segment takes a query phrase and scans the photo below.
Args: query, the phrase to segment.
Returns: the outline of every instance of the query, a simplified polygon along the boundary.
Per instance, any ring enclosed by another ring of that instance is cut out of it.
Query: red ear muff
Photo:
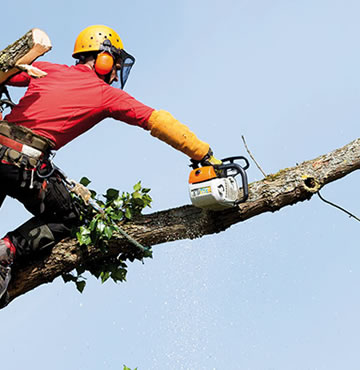
[[[95,63],[95,70],[98,74],[103,75],[110,73],[113,67],[114,63],[113,57],[107,52],[102,52],[97,55],[97,57]]]

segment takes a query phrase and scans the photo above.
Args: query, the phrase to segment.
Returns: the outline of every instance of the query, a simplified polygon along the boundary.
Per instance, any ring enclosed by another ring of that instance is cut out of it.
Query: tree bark
[[[341,148],[298,165],[294,167],[281,170],[249,185],[249,199],[237,207],[217,212],[205,211],[189,205],[141,216],[129,222],[122,223],[121,227],[132,237],[144,245],[151,246],[176,240],[200,238],[205,235],[221,232],[233,225],[265,212],[274,212],[288,205],[292,205],[301,201],[308,200],[325,185],[343,177],[360,168],[360,138]],[[46,255],[38,256],[37,260],[30,261],[25,265],[14,266],[13,277],[8,290],[10,301],[42,284],[51,282],[57,277],[81,265],[88,265],[104,259],[104,255],[97,249],[91,246],[86,248],[78,246],[76,240],[68,238],[59,243]],[[126,239],[120,236],[111,240],[107,257],[115,256],[127,248],[132,247]]]
[[[26,33],[26,34],[0,52],[0,84],[19,71],[16,65],[27,65],[32,63],[35,59],[44,54],[51,49],[51,41],[45,32],[39,29],[35,28]]]

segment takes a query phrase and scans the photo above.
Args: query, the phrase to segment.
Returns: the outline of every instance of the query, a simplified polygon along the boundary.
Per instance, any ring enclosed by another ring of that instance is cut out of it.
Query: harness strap
[[[28,166],[29,162],[29,158],[25,155],[21,157],[20,164],[20,168],[24,169],[24,170],[30,166]],[[20,186],[23,187],[25,187],[28,179],[28,171],[22,171],[22,178],[23,178]]]
[[[26,127],[5,121],[0,121],[0,160],[4,163],[12,164],[25,169],[31,169],[36,167],[40,161],[48,157],[54,145],[52,141],[36,134]]]
[[[1,146],[0,151],[0,162],[4,156],[7,149],[7,147],[3,146]]]
[[[30,146],[19,142],[7,137],[0,134],[0,144],[1,144],[7,147],[15,150],[30,157],[35,159],[39,159],[43,156],[43,152]]]
[[[40,151],[44,153],[48,152],[54,148],[54,143],[50,140],[42,136],[35,134],[31,129],[12,123],[5,121],[0,121],[0,133],[1,135],[16,141],[19,143],[24,144],[32,148]]]

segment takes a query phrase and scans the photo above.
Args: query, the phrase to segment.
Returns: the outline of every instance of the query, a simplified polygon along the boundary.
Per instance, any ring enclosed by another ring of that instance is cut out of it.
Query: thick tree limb
[[[28,72],[33,77],[44,77],[44,72],[32,69],[29,65],[37,58],[51,49],[51,41],[45,32],[39,29],[35,28],[26,33],[26,34],[0,52],[0,84],[7,80],[11,76],[21,70]]]
[[[219,212],[207,212],[189,205],[142,216],[122,226],[127,233],[144,245],[151,246],[177,240],[198,238],[208,234],[212,234],[220,232],[235,224],[265,212],[274,212],[285,206],[309,199],[324,185],[343,177],[360,168],[360,138],[344,146],[344,147],[291,168],[284,169],[261,180],[250,184],[249,189],[249,199],[238,207]],[[77,266],[91,264],[104,258],[100,251],[92,247],[85,249],[78,246],[75,240],[67,239],[55,246],[49,254],[31,262],[26,266],[15,266],[13,279],[10,284],[8,292],[11,300],[29,291],[42,284],[51,282],[57,277],[72,270]],[[127,240],[120,237],[111,241],[108,256],[115,256],[130,246]]]

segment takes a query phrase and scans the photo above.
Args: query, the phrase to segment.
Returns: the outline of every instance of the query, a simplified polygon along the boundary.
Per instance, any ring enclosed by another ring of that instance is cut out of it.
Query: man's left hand
[[[209,151],[207,155],[205,155],[205,156],[200,162],[202,166],[214,166],[221,165],[222,163],[222,161],[214,157],[213,153],[211,149],[209,149]]]

